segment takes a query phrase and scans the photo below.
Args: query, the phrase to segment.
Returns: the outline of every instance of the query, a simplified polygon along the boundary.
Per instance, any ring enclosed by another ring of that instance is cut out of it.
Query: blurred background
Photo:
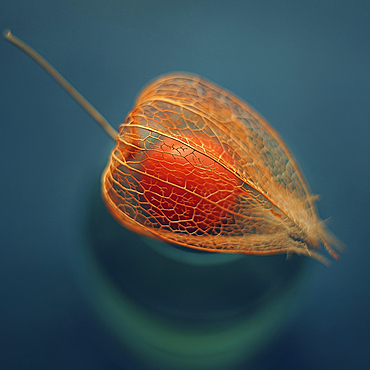
[[[203,76],[236,93],[262,113],[282,136],[296,157],[314,193],[321,196],[318,206],[321,217],[327,219],[329,227],[348,247],[348,252],[328,269],[316,261],[308,261],[310,271],[297,306],[274,340],[243,369],[364,369],[370,366],[370,321],[369,225],[370,135],[370,3],[364,0],[328,1],[154,1],[14,0],[0,3],[0,28],[7,28],[32,46],[50,62],[116,127],[123,121],[140,89],[155,76],[172,71],[189,71]],[[81,281],[81,249],[83,245],[87,198],[105,165],[113,143],[97,124],[37,65],[3,38],[0,42],[0,309],[0,369],[135,369],[140,367],[131,358],[117,355],[117,345],[101,323],[84,293],[84,285]]]

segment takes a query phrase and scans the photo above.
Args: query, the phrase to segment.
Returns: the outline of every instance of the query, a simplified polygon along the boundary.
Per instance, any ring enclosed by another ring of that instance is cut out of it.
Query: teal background
[[[322,219],[328,218],[331,229],[348,247],[348,252],[328,269],[315,261],[309,261],[311,277],[304,287],[297,309],[268,348],[243,369],[366,369],[370,362],[370,295],[369,251],[370,111],[370,4],[366,1],[119,1],[16,1],[0,3],[0,27],[10,29],[44,56],[116,127],[123,121],[140,89],[152,78],[170,71],[187,71],[199,74],[238,94],[264,115],[282,136],[295,155],[314,192],[322,195],[318,205]],[[4,40],[0,40],[0,297],[0,369],[138,369],[136,361],[118,352],[118,347],[101,325],[84,294],[80,276],[80,255],[84,237],[85,218],[89,192],[104,166],[113,143],[92,120],[45,72],[21,52]]]

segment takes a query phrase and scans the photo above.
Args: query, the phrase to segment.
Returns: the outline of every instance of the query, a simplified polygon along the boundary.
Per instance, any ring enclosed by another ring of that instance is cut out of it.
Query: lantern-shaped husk
[[[317,252],[320,240],[332,256],[337,258],[337,254],[330,245],[340,246],[340,242],[326,230],[318,216],[310,190],[294,158],[280,137],[264,118],[238,97],[214,84],[197,76],[184,74],[170,74],[154,80],[139,94],[134,108],[120,127],[119,136],[102,180],[102,192],[106,205],[115,218],[127,228],[142,235],[156,237],[168,242],[202,250],[254,254],[295,253],[309,255],[327,264],[327,259]]]

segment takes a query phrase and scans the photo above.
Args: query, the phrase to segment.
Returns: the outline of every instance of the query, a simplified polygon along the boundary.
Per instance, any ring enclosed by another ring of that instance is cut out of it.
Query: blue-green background
[[[0,29],[9,28],[43,55],[117,127],[124,119],[141,87],[159,74],[177,70],[194,72],[210,79],[240,95],[266,117],[283,137],[297,158],[314,192],[322,195],[318,206],[322,219],[330,218],[329,225],[336,235],[348,245],[348,252],[328,269],[317,262],[310,262],[311,275],[296,311],[270,346],[249,365],[251,369],[365,369],[370,367],[370,275],[369,270],[370,184],[370,6],[368,1],[259,1],[125,1],[16,0],[0,2]],[[13,46],[1,38],[0,45],[0,369],[136,369],[131,359],[120,356],[112,338],[107,335],[85,297],[78,276],[87,196],[105,164],[112,142],[82,109],[38,66]]]

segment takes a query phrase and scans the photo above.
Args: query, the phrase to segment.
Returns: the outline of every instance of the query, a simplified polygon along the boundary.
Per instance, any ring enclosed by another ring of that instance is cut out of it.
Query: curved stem
[[[6,29],[3,33],[4,37],[9,41],[21,49],[32,58],[48,72],[70,95],[93,117],[101,126],[113,140],[116,140],[119,134],[98,111],[75,89],[66,79],[39,54],[35,50],[12,34],[10,30]]]

